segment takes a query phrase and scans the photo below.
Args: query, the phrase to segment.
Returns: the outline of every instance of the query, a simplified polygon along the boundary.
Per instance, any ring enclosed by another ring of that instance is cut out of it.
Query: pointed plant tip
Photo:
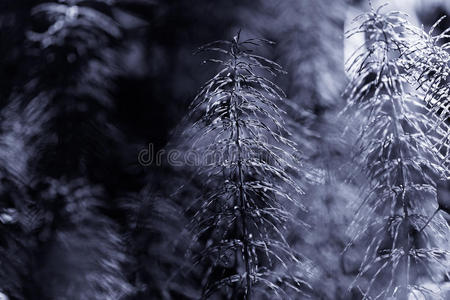
[[[381,10],[390,4],[391,3],[387,2],[381,5],[375,10],[372,4],[372,1],[369,1],[369,5],[370,5],[372,11],[375,11],[376,14],[379,14]]]

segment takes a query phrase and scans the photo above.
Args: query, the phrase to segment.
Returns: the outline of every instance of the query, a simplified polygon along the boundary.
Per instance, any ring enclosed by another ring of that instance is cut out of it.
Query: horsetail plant
[[[379,8],[357,18],[362,24],[349,32],[349,36],[359,33],[365,34],[366,41],[355,53],[349,62],[347,70],[352,78],[347,90],[348,104],[344,111],[348,114],[352,113],[359,132],[356,141],[355,160],[367,182],[361,185],[362,200],[355,219],[352,233],[354,237],[349,246],[359,240],[368,244],[352,287],[357,287],[364,299],[420,299],[445,299],[441,292],[429,286],[442,283],[448,268],[449,255],[448,238],[449,228],[442,216],[432,214],[438,205],[436,186],[438,180],[448,176],[448,169],[442,165],[443,155],[436,146],[435,137],[441,135],[446,126],[425,99],[431,93],[424,93],[416,79],[417,70],[425,67],[417,62],[417,56],[426,54],[412,51],[417,31],[399,12],[381,13]]]
[[[223,56],[207,60],[221,65],[221,70],[205,84],[191,105],[190,116],[198,119],[189,130],[191,148],[203,158],[198,173],[208,178],[204,183],[204,193],[190,208],[192,219],[190,228],[195,236],[196,246],[191,247],[196,263],[206,267],[201,298],[209,298],[221,291],[233,299],[262,299],[268,291],[273,297],[287,299],[293,294],[286,287],[297,293],[303,294],[308,289],[306,260],[292,249],[285,235],[288,226],[302,225],[301,221],[295,221],[295,211],[305,209],[299,197],[305,190],[294,176],[300,172],[298,157],[294,156],[295,144],[286,137],[282,113],[274,101],[283,99],[285,93],[277,86],[263,75],[268,73],[273,75],[284,72],[278,64],[252,52],[251,47],[269,41],[253,39],[241,41],[239,33],[232,41],[216,41],[201,47],[199,51],[218,53]]]

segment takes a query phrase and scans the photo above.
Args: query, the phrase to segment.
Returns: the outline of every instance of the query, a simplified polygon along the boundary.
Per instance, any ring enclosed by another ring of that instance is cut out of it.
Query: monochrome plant
[[[42,128],[48,133],[39,139],[39,147],[49,149],[44,154],[37,157],[38,164],[43,165],[56,176],[70,172],[76,176],[81,172],[91,173],[90,176],[95,176],[91,165],[101,165],[104,158],[104,148],[112,141],[115,133],[106,116],[112,111],[113,101],[111,97],[112,81],[117,72],[117,51],[113,47],[121,35],[121,28],[113,18],[107,1],[75,1],[48,2],[37,5],[31,11],[34,26],[27,32],[28,41],[31,45],[30,56],[35,59],[35,66],[32,70],[25,94],[22,101],[26,103],[41,93],[39,106],[46,107],[45,113],[48,120]],[[73,153],[81,151],[83,159]],[[59,71],[62,66],[65,72]],[[102,167],[109,168],[104,163]],[[40,60],[35,57],[45,58]]]
[[[351,78],[346,94],[348,101],[344,114],[353,116],[347,127],[354,126],[356,137],[355,143],[354,160],[359,167],[359,171],[367,180],[360,185],[361,200],[351,232],[353,238],[347,249],[358,240],[366,245],[359,271],[352,286],[359,290],[363,299],[407,299],[423,297],[427,299],[445,299],[444,294],[433,288],[429,288],[430,284],[443,282],[448,269],[449,255],[448,238],[449,228],[443,217],[434,213],[438,206],[437,182],[441,179],[448,177],[448,168],[444,166],[445,157],[436,142],[439,136],[448,136],[448,127],[433,107],[438,102],[445,109],[440,99],[430,100],[442,92],[423,92],[423,81],[430,80],[429,86],[434,88],[437,84],[433,73],[425,79],[417,74],[431,72],[426,51],[416,51],[425,41],[417,42],[417,31],[400,12],[381,13],[382,6],[358,17],[359,26],[348,32],[348,37],[362,32],[366,40],[349,60],[347,70]],[[443,63],[442,58],[434,57],[437,61]]]
[[[449,126],[450,94],[450,22],[440,15],[450,14],[446,0],[420,1],[395,1],[395,6],[411,15],[374,9],[356,18],[357,26],[344,34],[351,18],[371,5],[372,1],[319,0],[196,0],[161,1],[157,0],[1,0],[0,13],[0,300],[59,299],[169,300],[174,299],[419,299],[450,299],[450,131]],[[232,40],[220,40],[240,28],[262,39],[247,39],[239,32]],[[197,44],[221,39],[201,47],[192,55]]]
[[[449,167],[450,159],[450,133],[448,127],[450,116],[450,103],[449,99],[450,93],[449,73],[450,69],[449,65],[450,57],[448,50],[450,47],[450,43],[445,41],[450,37],[450,27],[439,34],[434,34],[436,27],[446,18],[443,16],[433,25],[429,31],[419,28],[411,27],[414,34],[414,42],[403,52],[403,56],[409,58],[405,67],[415,84],[417,90],[421,91],[422,97],[425,102],[430,113],[439,117],[442,121],[437,123],[433,133],[430,137],[434,145],[439,151],[442,156],[444,166]]]
[[[129,195],[123,199],[123,205],[127,215],[127,225],[128,231],[124,240],[129,244],[130,254],[133,259],[128,267],[130,280],[135,288],[133,292],[134,297],[166,299],[180,298],[185,299],[196,299],[198,285],[196,281],[197,277],[190,273],[183,273],[179,270],[185,266],[192,266],[184,257],[185,252],[191,236],[185,229],[187,222],[182,209],[177,203],[175,199],[169,198],[163,198],[161,194],[152,194],[151,186],[146,186],[140,193]]]
[[[39,187],[35,187],[33,193],[34,201],[28,205],[26,212],[30,227],[28,232],[33,233],[30,237],[34,256],[31,260],[29,267],[37,277],[31,279],[39,285],[33,290],[29,290],[26,298],[37,297],[86,299],[121,299],[132,291],[132,287],[127,281],[123,269],[128,260],[125,254],[124,245],[116,224],[107,216],[103,213],[106,194],[100,186],[91,183],[82,178],[77,178],[69,180],[49,178],[41,181]],[[42,286],[42,282],[50,283],[50,286]]]
[[[283,113],[275,102],[284,98],[284,92],[264,75],[282,73],[281,67],[276,63],[256,54],[250,48],[269,41],[252,39],[241,41],[239,32],[232,41],[216,41],[201,47],[200,52],[214,52],[220,55],[206,60],[220,65],[220,71],[203,86],[191,105],[190,116],[197,119],[188,132],[190,146],[199,153],[220,153],[220,155],[207,158],[205,164],[199,166],[198,173],[205,177],[203,195],[194,201],[187,210],[191,217],[190,229],[195,235],[191,251],[197,263],[207,265],[204,273],[202,298],[210,298],[216,293],[225,292],[233,299],[260,299],[268,290],[274,297],[286,299],[292,294],[287,288],[301,295],[308,289],[308,266],[306,260],[292,249],[286,237],[287,226],[302,225],[301,220],[295,220],[295,211],[306,210],[299,197],[305,191],[295,174],[302,173],[300,160],[292,154],[296,146],[287,138],[283,122]]]

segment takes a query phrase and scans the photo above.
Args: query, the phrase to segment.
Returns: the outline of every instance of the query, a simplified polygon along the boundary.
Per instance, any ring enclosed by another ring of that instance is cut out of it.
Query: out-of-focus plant
[[[24,78],[22,91],[9,94],[9,103],[2,111],[1,136],[2,150],[0,154],[1,165],[8,171],[2,174],[14,185],[3,185],[4,198],[13,197],[10,201],[4,201],[1,210],[2,239],[1,250],[6,252],[1,261],[11,275],[0,279],[0,290],[13,299],[54,299],[63,298],[86,299],[119,299],[132,291],[125,278],[122,266],[126,260],[117,227],[109,216],[106,205],[109,195],[98,184],[108,172],[112,150],[108,146],[118,134],[107,118],[113,102],[110,96],[112,78],[116,72],[115,66],[116,46],[121,33],[118,23],[113,20],[109,1],[59,1],[40,4],[31,9],[32,19],[25,50],[30,71]],[[16,198],[17,191],[24,195]],[[17,240],[9,238],[13,234]]]
[[[124,210],[127,215],[127,226],[128,230],[125,240],[128,245],[131,262],[128,268],[129,278],[135,288],[132,299],[147,299],[151,298],[164,299],[196,299],[198,286],[197,277],[190,273],[186,275],[179,271],[185,266],[190,266],[185,257],[186,248],[189,243],[189,235],[185,228],[188,222],[183,214],[183,210],[175,200],[169,197],[165,198],[160,194],[155,194],[150,186],[146,186],[140,193],[129,195],[123,198],[123,204]]]
[[[124,266],[128,259],[125,255],[124,246],[116,224],[109,218],[102,213],[105,194],[102,188],[91,183],[82,178],[77,178],[70,180],[61,179],[57,180],[51,179],[43,181],[35,189],[34,202],[28,206],[28,211],[34,215],[37,220],[30,220],[35,232],[40,234],[35,238],[35,247],[32,248],[39,259],[33,260],[30,274],[35,282],[45,282],[46,286],[40,286],[37,291],[30,291],[30,296],[37,292],[40,297],[74,299],[121,299],[133,290],[125,277]]]
[[[345,296],[345,291],[352,278],[341,266],[339,254],[343,249],[348,241],[345,231],[352,217],[352,211],[347,207],[353,197],[349,196],[353,187],[344,183],[345,175],[339,172],[339,166],[347,159],[348,147],[337,138],[344,125],[342,121],[336,117],[337,113],[345,104],[342,95],[346,82],[343,63],[344,51],[343,47],[344,23],[347,5],[344,1],[321,0],[281,1],[260,0],[260,6],[247,11],[243,17],[255,32],[276,41],[276,45],[270,53],[286,67],[289,75],[278,78],[277,83],[286,89],[287,98],[280,106],[287,112],[285,120],[287,128],[292,132],[291,139],[296,142],[305,157],[304,162],[313,167],[320,176],[313,176],[308,188],[308,199],[304,199],[311,211],[306,215],[298,216],[306,219],[313,229],[296,242],[296,246],[313,261],[317,275],[317,280],[311,283],[313,287],[313,297],[332,299]]]
[[[111,98],[112,80],[117,73],[117,44],[121,35],[120,25],[113,19],[109,1],[64,1],[43,3],[33,8],[32,13],[34,24],[28,35],[30,46],[30,55],[36,59],[36,63],[30,75],[30,82],[27,86],[25,102],[39,94],[45,94],[39,106],[47,106],[45,113],[51,117],[42,129],[47,133],[39,139],[40,147],[47,150],[36,158],[36,168],[46,168],[46,172],[53,177],[70,174],[78,177],[79,171],[97,181],[103,172],[108,172],[109,165],[104,162],[107,154],[105,150],[118,135],[118,131],[109,123],[108,116],[112,113],[113,102]]]
[[[286,88],[288,99],[302,106],[302,110],[308,109],[317,114],[323,113],[328,109],[338,106],[344,102],[338,94],[345,82],[345,77],[336,75],[343,72],[342,64],[343,48],[342,35],[343,31],[345,6],[344,1],[332,1],[328,0],[282,1],[278,3],[261,0],[260,14],[255,14],[251,11],[243,16],[253,21],[253,29],[277,41],[275,52],[287,67],[288,75],[280,80]]]

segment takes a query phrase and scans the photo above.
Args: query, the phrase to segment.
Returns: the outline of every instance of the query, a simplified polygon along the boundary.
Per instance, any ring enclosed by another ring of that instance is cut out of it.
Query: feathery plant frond
[[[407,299],[421,295],[427,299],[443,299],[442,295],[426,287],[429,282],[440,283],[447,272],[450,252],[448,240],[449,227],[441,216],[433,214],[438,206],[436,194],[436,180],[448,176],[448,170],[443,164],[442,156],[434,141],[434,136],[440,135],[442,120],[424,100],[427,94],[418,89],[412,68],[423,68],[422,64],[415,64],[411,57],[412,44],[417,30],[398,12],[381,13],[380,8],[356,18],[361,24],[348,34],[365,33],[366,43],[359,48],[348,63],[348,70],[352,78],[347,90],[348,104],[344,111],[352,116],[353,121],[349,126],[356,125],[359,130],[356,142],[355,161],[369,181],[361,186],[361,204],[356,216],[352,242],[367,238],[367,248],[354,284],[361,290],[364,299]],[[425,54],[414,51],[416,56]]]
[[[433,105],[438,103],[444,114],[448,116],[448,108],[449,102],[448,98],[449,88],[447,80],[449,68],[450,55],[448,51],[450,44],[443,42],[450,36],[449,32],[450,28],[439,34],[434,35],[435,28],[444,20],[445,15],[433,25],[429,31],[425,31],[424,29],[414,28],[417,38],[405,54],[411,58],[412,71],[414,71],[415,78],[418,82],[420,87],[425,93],[427,102]]]
[[[449,28],[441,33],[434,35],[435,30],[445,17],[445,15],[433,25],[429,31],[417,28],[413,28],[415,36],[414,41],[404,53],[403,55],[408,58],[408,63],[406,67],[415,82],[416,89],[424,93],[422,97],[426,103],[430,112],[438,116],[442,121],[436,124],[435,133],[432,137],[434,144],[443,156],[446,168],[450,168],[450,129],[449,125],[450,119],[450,103],[449,99],[450,95],[450,80],[449,76],[450,68],[450,55],[448,51],[450,47],[450,42],[443,42],[450,37]]]
[[[283,123],[283,112],[275,102],[284,98],[284,92],[264,75],[268,73],[274,75],[283,71],[280,65],[254,53],[251,48],[269,41],[254,39],[241,41],[239,33],[232,41],[216,41],[201,47],[199,51],[220,54],[207,61],[219,63],[220,71],[204,85],[191,105],[191,117],[197,117],[197,122],[187,131],[192,151],[199,160],[198,173],[207,178],[204,183],[205,194],[191,206],[192,221],[190,228],[196,237],[191,250],[197,258],[197,263],[207,266],[203,282],[203,299],[221,291],[226,292],[233,298],[262,299],[265,290],[277,298],[290,298],[289,288],[301,295],[308,289],[306,260],[291,248],[284,232],[290,224],[302,225],[301,221],[295,221],[295,211],[305,209],[298,195],[305,193],[300,180],[294,179],[294,174],[302,173],[299,161],[293,154],[296,145],[285,137],[286,133]]]

